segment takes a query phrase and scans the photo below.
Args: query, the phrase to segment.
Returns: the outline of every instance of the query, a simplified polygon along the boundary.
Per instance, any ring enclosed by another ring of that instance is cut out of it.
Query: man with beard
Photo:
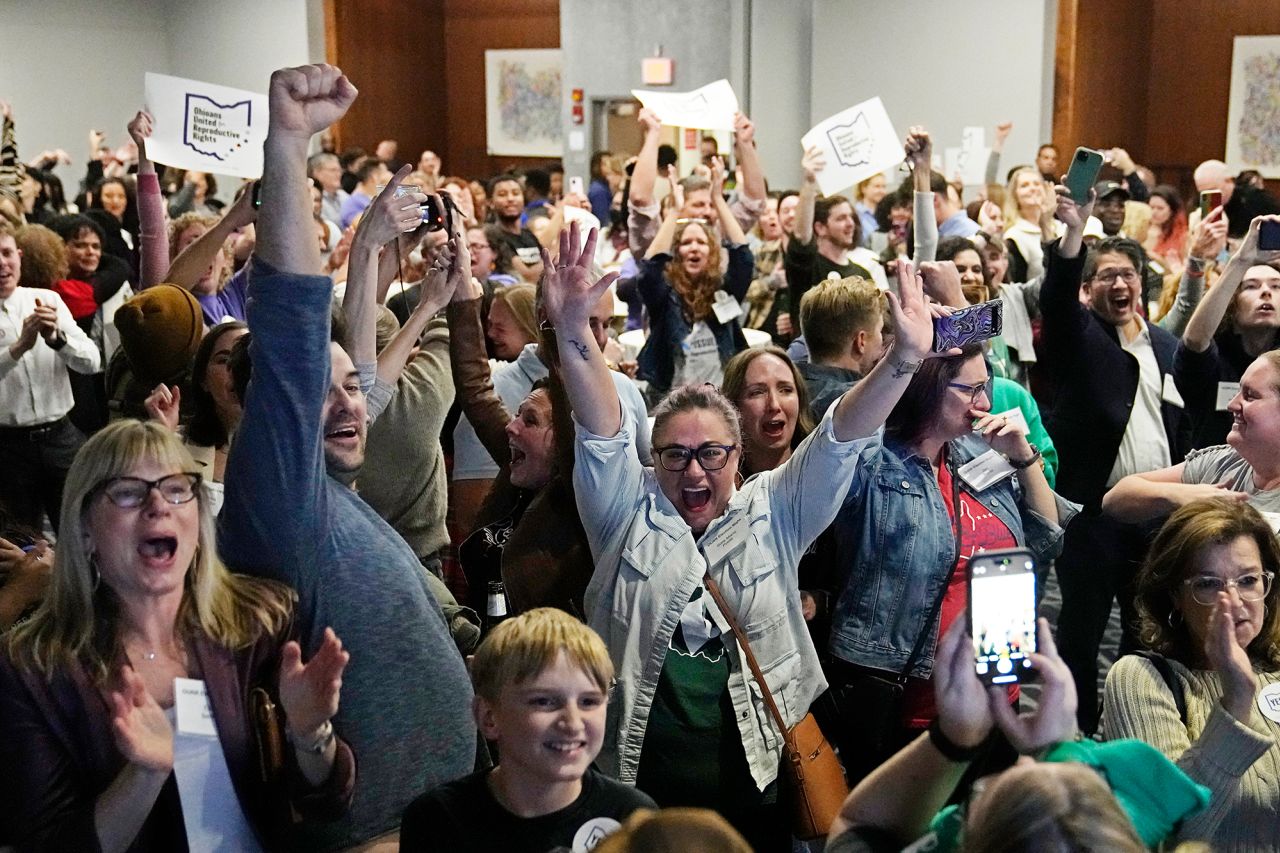
[[[358,779],[350,812],[332,824],[301,823],[291,847],[325,852],[378,841],[364,850],[395,850],[401,813],[419,792],[470,773],[475,759],[475,730],[470,711],[472,692],[467,672],[413,549],[349,486],[364,459],[368,411],[359,376],[348,353],[330,338],[331,281],[317,274],[319,255],[306,172],[306,154],[310,138],[344,116],[357,92],[337,68],[322,64],[278,71],[271,77],[262,198],[255,253],[249,263],[250,378],[243,397],[244,412],[227,464],[219,541],[222,557],[241,571],[286,582],[298,592],[295,622],[305,658],[315,653],[330,626],[350,649],[351,661],[343,676],[343,702],[332,724],[359,755]],[[419,225],[419,205],[410,197],[395,221],[405,231]],[[323,748],[332,730],[303,735],[305,748]]]
[[[850,252],[860,244],[860,223],[850,200],[843,196],[818,197],[817,174],[826,164],[820,151],[816,148],[806,151],[802,161],[804,179],[796,208],[794,231],[785,253],[784,260],[791,305],[799,306],[808,289],[818,282],[832,277],[840,279],[857,276],[871,281],[872,277],[868,270],[850,260]]]

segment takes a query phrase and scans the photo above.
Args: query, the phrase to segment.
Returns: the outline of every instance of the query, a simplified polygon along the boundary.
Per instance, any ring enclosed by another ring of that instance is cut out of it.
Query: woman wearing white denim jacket
[[[642,468],[627,451],[635,426],[625,419],[606,365],[588,330],[589,310],[614,277],[591,281],[594,233],[580,249],[576,228],[562,235],[558,262],[545,258],[544,305],[555,330],[562,374],[577,424],[578,440],[574,478],[580,512],[597,566],[585,598],[591,626],[603,635],[619,674],[601,761],[606,771],[642,788],[662,805],[699,805],[718,809],[759,849],[788,849],[787,823],[776,806],[776,779],[782,742],[722,615],[702,592],[704,574],[713,576],[742,626],[788,726],[799,721],[826,685],[801,614],[795,567],[801,554],[831,521],[849,485],[858,453],[877,432],[923,358],[931,356],[932,324],[919,281],[908,263],[900,264],[900,298],[890,295],[897,338],[884,360],[838,402],[783,466],[751,478],[738,489],[733,478],[741,454],[738,422],[732,406],[711,388],[685,386],[659,405],[654,432],[654,469]]]

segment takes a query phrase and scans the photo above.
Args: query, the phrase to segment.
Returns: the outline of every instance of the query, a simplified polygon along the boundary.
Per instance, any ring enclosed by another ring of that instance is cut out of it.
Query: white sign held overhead
[[[869,177],[894,168],[904,157],[903,142],[894,129],[880,98],[876,97],[836,114],[820,122],[804,135],[801,140],[803,148],[819,147],[825,155],[826,165],[816,178],[824,195],[838,193]]]
[[[266,96],[253,92],[148,72],[145,76],[145,103],[154,120],[152,136],[147,140],[147,154],[153,161],[178,168],[249,178],[261,177],[263,169],[263,143],[266,137],[268,121],[268,105]]]
[[[734,126],[734,115],[739,109],[738,100],[728,80],[721,79],[689,92],[669,92],[635,89],[631,92],[643,105],[655,113],[664,125],[719,130],[732,130]]]

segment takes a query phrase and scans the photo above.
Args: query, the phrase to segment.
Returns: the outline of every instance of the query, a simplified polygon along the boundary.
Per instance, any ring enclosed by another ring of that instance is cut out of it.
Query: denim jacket
[[[865,667],[901,673],[922,631],[930,632],[910,675],[927,679],[932,671],[938,621],[925,623],[956,558],[956,546],[952,524],[930,462],[890,439],[881,439],[863,449],[851,489],[833,524],[837,569],[847,574],[833,611],[830,652],[838,658]],[[1042,566],[1061,552],[1063,528],[1079,508],[1058,497],[1059,525],[1030,510],[1016,474],[977,492],[965,489],[986,504],[1008,528],[1020,546],[1029,548]],[[952,472],[990,449],[979,437],[966,435],[947,445]]]
[[[830,414],[780,468],[753,476],[733,495],[724,513],[697,539],[660,488],[652,470],[641,466],[629,449],[635,425],[626,413],[619,433],[610,439],[592,435],[578,425],[574,485],[579,511],[597,567],[584,596],[589,623],[604,639],[616,668],[617,687],[609,706],[601,769],[624,782],[634,785],[647,723],[669,645],[682,612],[707,572],[717,581],[748,641],[788,728],[798,722],[827,685],[801,611],[796,568],[801,555],[831,521],[849,487],[859,455],[870,438],[841,443],[834,438]],[[782,741],[737,643],[712,604],[708,606],[721,630],[733,665],[728,685],[745,752],[754,780],[761,790],[776,778]]]
[[[675,369],[675,354],[691,331],[691,324],[686,320],[681,298],[665,277],[665,269],[672,255],[661,253],[641,262],[638,288],[650,316],[650,334],[638,355],[638,375],[656,389],[665,391],[671,387]],[[734,246],[725,244],[723,248],[729,256],[722,288],[740,303],[745,297],[754,269],[753,254],[746,244]],[[722,325],[713,312],[705,320],[716,340],[722,365],[747,344],[738,319]]]

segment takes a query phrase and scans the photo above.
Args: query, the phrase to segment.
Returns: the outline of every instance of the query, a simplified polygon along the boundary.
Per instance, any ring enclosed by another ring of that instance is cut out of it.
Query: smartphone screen
[[[934,318],[934,338],[933,351],[944,352],[953,348],[987,340],[1002,333],[1003,305],[1001,300],[997,299],[960,309],[949,315]]]
[[[1017,683],[1020,673],[1032,667],[1026,653],[1036,651],[1036,580],[1034,559],[1027,549],[1006,549],[975,554],[969,562],[969,616],[976,672],[979,678],[992,684]]]
[[[1073,200],[1078,204],[1083,205],[1087,203],[1089,198],[1089,191],[1095,183],[1104,161],[1102,152],[1082,147],[1077,148],[1063,183],[1070,192]]]
[[[1265,220],[1259,223],[1258,248],[1263,251],[1273,251],[1280,250],[1280,222],[1269,220]]]
[[[1200,211],[1202,220],[1206,217],[1216,208],[1222,205],[1222,193],[1218,190],[1207,190],[1200,193]]]

